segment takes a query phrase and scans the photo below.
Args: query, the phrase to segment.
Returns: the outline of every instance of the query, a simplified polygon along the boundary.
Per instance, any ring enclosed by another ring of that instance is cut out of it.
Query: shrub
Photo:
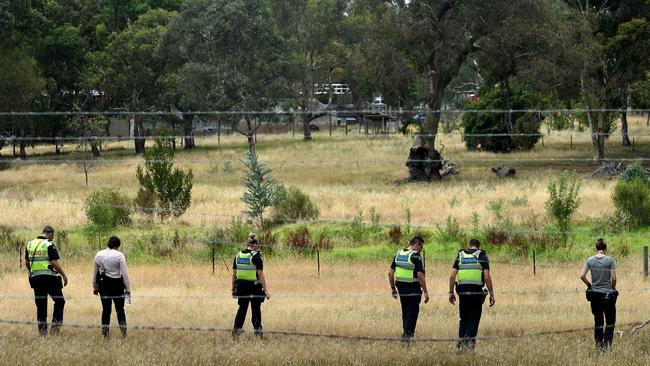
[[[461,229],[455,217],[449,216],[447,217],[446,226],[443,228],[437,225],[436,237],[438,241],[448,243],[453,242],[457,242],[463,244],[466,240],[466,232]]]
[[[297,221],[298,220],[311,220],[318,219],[320,213],[318,208],[313,202],[310,197],[299,189],[294,187],[285,188],[280,186],[277,200],[273,205],[273,221],[280,224]]]
[[[632,182],[635,178],[639,178],[641,181],[647,185],[650,185],[650,181],[648,178],[648,174],[645,168],[639,164],[635,163],[627,166],[623,173],[620,177],[619,180],[626,182]]]
[[[332,250],[332,245],[329,233],[325,230],[322,231],[313,238],[307,226],[301,225],[293,230],[289,231],[287,238],[287,244],[291,250],[301,253],[306,253],[318,250]]]
[[[145,164],[144,168],[138,165],[136,173],[141,189],[142,190],[148,191],[149,199],[153,196],[156,202],[158,216],[163,219],[171,215],[177,217],[183,214],[187,209],[191,202],[191,192],[193,184],[193,174],[191,168],[187,173],[173,166],[174,152],[172,140],[168,138],[156,138],[154,146],[145,153]]]
[[[388,241],[395,246],[399,246],[402,244],[403,234],[400,226],[393,226],[389,229],[388,234]]]
[[[23,244],[21,240],[15,235],[14,229],[9,226],[4,225],[0,225],[0,250],[4,251],[15,250],[19,250]]]
[[[228,238],[230,242],[229,245],[238,245],[246,242],[248,238],[249,234],[252,230],[252,225],[242,221],[240,217],[236,216],[237,217],[233,217],[229,226],[226,231],[227,231],[229,237]]]
[[[86,200],[84,207],[87,219],[96,226],[105,228],[131,224],[131,209],[129,200],[124,196],[114,190],[94,191]]]
[[[580,203],[579,193],[580,189],[580,184],[577,180],[575,173],[565,173],[560,174],[557,180],[550,180],[548,187],[549,197],[545,204],[546,210],[549,217],[555,221],[559,230],[565,232],[569,230],[571,226],[571,217],[579,207]]]
[[[636,177],[630,181],[619,180],[614,189],[612,197],[618,212],[618,216],[622,218],[623,221],[627,222],[634,227],[648,225],[650,224],[650,186],[640,177]]]
[[[133,202],[136,210],[141,213],[145,215],[150,216],[154,215],[156,211],[156,198],[155,193],[145,189],[140,188]]]
[[[537,114],[511,113],[513,131],[509,129],[505,113],[470,112],[464,114],[462,118],[465,137],[465,143],[468,149],[473,150],[479,149],[494,152],[510,152],[514,150],[531,150],[540,138],[539,129],[542,121]],[[467,110],[481,110],[502,109],[507,108],[503,105],[500,86],[490,89],[482,90],[478,101],[467,106]],[[535,104],[533,96],[525,90],[512,85],[510,97],[510,109],[525,109]],[[515,134],[526,134],[530,136],[510,136],[511,132]],[[479,136],[485,134],[496,134],[500,136]]]

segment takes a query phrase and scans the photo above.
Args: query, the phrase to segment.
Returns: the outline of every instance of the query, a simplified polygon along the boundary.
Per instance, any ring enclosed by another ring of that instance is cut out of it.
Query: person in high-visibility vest
[[[266,299],[270,299],[271,296],[267,288],[265,277],[263,271],[263,260],[259,250],[259,242],[254,233],[250,234],[247,243],[247,248],[238,252],[233,261],[232,286],[231,290],[233,298],[237,298],[239,307],[235,319],[232,333],[233,338],[237,338],[241,332],[246,316],[249,303],[251,308],[251,319],[254,329],[255,335],[261,338],[263,333],[261,313],[261,304]]]
[[[59,262],[60,256],[53,242],[54,230],[51,226],[47,226],[42,230],[42,234],[36,238],[28,242],[25,252],[25,256],[26,266],[29,272],[29,279],[30,285],[34,292],[35,302],[37,309],[37,320],[39,333],[44,336],[48,334],[47,317],[48,294],[53,299],[54,303],[52,322],[51,334],[58,334],[63,320],[65,300],[61,289],[68,284],[68,279]]]
[[[493,287],[487,254],[480,249],[480,241],[472,238],[469,243],[469,248],[459,251],[454,261],[449,280],[449,301],[453,306],[457,302],[454,293],[454,287],[458,295],[460,317],[459,332],[459,337],[456,350],[474,350],[482,312],[482,306],[488,293],[490,307],[494,306],[495,302]],[[483,290],[485,285],[488,291]]]
[[[403,329],[402,340],[409,343],[414,337],[422,294],[424,294],[424,302],[428,304],[429,298],[425,277],[422,258],[420,254],[424,245],[424,240],[420,237],[415,236],[409,243],[409,247],[399,250],[394,257],[388,276],[392,297],[396,299],[399,297],[402,310],[402,321]]]

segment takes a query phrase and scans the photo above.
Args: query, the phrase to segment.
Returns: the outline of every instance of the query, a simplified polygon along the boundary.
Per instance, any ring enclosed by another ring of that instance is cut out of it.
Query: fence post
[[[533,273],[535,277],[536,274],[536,253],[534,249],[533,251]]]
[[[320,279],[320,252],[321,251],[317,250],[317,270],[318,276]]]
[[[215,272],[215,249],[213,246],[212,251],[212,273],[214,276]]]
[[[542,148],[544,148],[544,134],[542,134],[541,139]]]
[[[22,244],[19,244],[17,248],[19,260],[19,271],[22,267],[22,254],[21,256],[22,248]]]
[[[646,279],[648,278],[648,246],[646,245],[644,246],[643,247],[643,278]]]
[[[572,151],[573,147],[573,136],[571,133],[570,140],[570,148]]]

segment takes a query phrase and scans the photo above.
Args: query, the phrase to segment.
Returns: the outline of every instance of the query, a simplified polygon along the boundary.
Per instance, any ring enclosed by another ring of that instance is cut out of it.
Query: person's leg
[[[402,338],[407,338],[408,336],[408,297],[404,294],[400,292],[399,294],[400,304],[401,306],[402,324],[403,329]]]
[[[613,339],[615,329],[616,317],[616,310],[615,299],[609,299],[604,305],[604,314],[606,322],[605,321],[606,327],[604,332],[603,341],[603,346],[606,348],[612,347],[611,346]]]
[[[466,346],[470,349],[474,349],[479,326],[482,313],[482,306],[484,297],[481,295],[472,295],[468,297],[467,322],[466,335],[467,339]]]
[[[250,299],[248,298],[239,298],[238,303],[239,307],[234,321],[233,332],[233,336],[238,336],[244,324]]]
[[[256,336],[261,337],[263,328],[262,326],[261,307],[262,302],[261,299],[253,299],[250,301],[251,307],[251,319],[254,330]]]
[[[468,334],[468,325],[469,313],[470,307],[468,302],[467,295],[459,295],[458,297],[459,315],[460,319],[459,324],[459,337],[457,345],[457,349],[465,348]]]
[[[34,287],[34,291],[36,310],[36,314],[38,329],[40,335],[47,335],[47,306],[48,302],[47,298],[48,294],[46,288],[40,287]]]
[[[118,322],[122,336],[127,336],[127,325],[125,311],[124,307],[125,305],[125,300],[124,296],[120,296],[113,299]]]
[[[421,298],[420,296],[411,296],[409,302],[407,314],[409,324],[407,329],[409,337],[411,338],[415,336],[415,332],[418,318],[419,314],[419,310]]]
[[[603,345],[604,337],[604,331],[603,327],[604,323],[604,312],[602,304],[602,300],[599,293],[595,293],[590,304],[592,313],[594,317],[594,338],[596,345],[597,349],[602,349]]]
[[[53,278],[52,284],[48,288],[48,293],[52,298],[54,302],[53,310],[52,325],[51,334],[58,334],[61,326],[63,322],[64,314],[65,301],[64,296],[62,292],[62,284],[60,278]]]
[[[110,332],[110,325],[112,306],[112,301],[111,297],[110,292],[103,289],[100,294],[100,298],[102,306],[101,324],[102,328],[102,334],[104,337],[108,337]]]

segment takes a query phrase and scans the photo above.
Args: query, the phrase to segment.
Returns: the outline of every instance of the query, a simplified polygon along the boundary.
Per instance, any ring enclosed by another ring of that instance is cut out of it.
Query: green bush
[[[634,164],[628,165],[619,179],[622,181],[629,182],[633,181],[635,178],[639,178],[641,181],[647,185],[650,185],[650,181],[648,177],[647,171],[640,164],[636,163]]]
[[[14,229],[9,226],[5,225],[0,225],[0,251],[18,250],[24,244],[15,234]]]
[[[505,113],[469,112],[462,115],[465,143],[469,150],[482,150],[494,152],[510,152],[516,150],[531,150],[541,137],[539,130],[542,121],[536,114],[517,112],[511,114],[513,130],[509,130]],[[468,105],[466,110],[481,110],[504,109],[500,87],[481,91],[479,100],[475,103]],[[535,104],[534,96],[525,90],[512,86],[510,98],[510,109],[525,109]],[[525,134],[528,136],[510,136],[511,131],[514,134]],[[480,136],[485,134],[494,134],[498,136]]]
[[[87,219],[96,226],[105,228],[128,225],[131,223],[131,205],[129,199],[117,192],[112,190],[94,191],[87,199],[84,206]]]
[[[612,197],[618,212],[619,217],[625,222],[634,227],[650,225],[650,185],[641,177],[637,176],[630,181],[620,179],[614,189]]]
[[[545,205],[548,216],[555,221],[559,230],[565,232],[569,230],[571,226],[571,217],[576,211],[580,204],[580,200],[579,196],[580,186],[575,173],[561,173],[557,180],[550,180],[548,187],[549,197],[546,202]]]
[[[318,219],[320,213],[318,208],[313,202],[310,197],[299,189],[294,187],[284,188],[286,187],[281,187],[278,192],[278,198],[272,207],[273,209],[273,222],[280,224],[294,222],[298,220],[313,220]]]
[[[292,250],[298,253],[309,253],[318,250],[331,250],[333,246],[331,240],[330,235],[325,229],[313,237],[311,233],[306,225],[301,225],[296,228],[288,232],[287,239],[287,246]]]

